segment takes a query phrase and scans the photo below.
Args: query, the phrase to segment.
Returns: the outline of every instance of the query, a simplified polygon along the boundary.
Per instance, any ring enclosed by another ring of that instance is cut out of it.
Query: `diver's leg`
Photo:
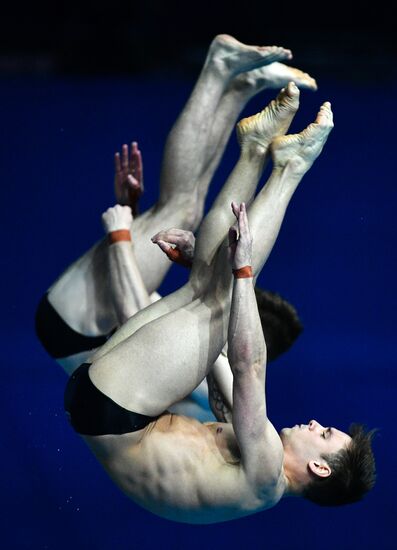
[[[96,359],[105,354],[113,347],[135,332],[142,326],[156,318],[178,308],[196,298],[209,283],[212,275],[211,265],[216,251],[234,220],[230,207],[230,202],[234,199],[238,202],[249,202],[252,198],[263,170],[265,160],[269,145],[274,136],[283,134],[289,126],[299,104],[299,91],[291,82],[265,109],[258,114],[241,121],[238,126],[238,131],[241,148],[241,155],[234,169],[200,228],[195,250],[195,259],[190,276],[190,284],[155,304],[138,313],[118,330],[116,334],[102,347],[95,357]]]
[[[284,134],[288,129],[299,106],[299,90],[291,81],[264,110],[253,116],[241,120],[237,126],[237,133],[241,148],[240,158],[229,178],[227,183],[217,197],[210,211],[200,226],[199,235],[195,249],[195,261],[191,275],[191,280],[203,278],[202,265],[207,266],[211,264],[215,253],[224,238],[225,233],[234,220],[230,207],[231,199],[238,203],[251,201],[263,170],[270,142],[277,136]]]
[[[275,61],[274,63],[240,74],[232,79],[220,100],[215,113],[207,142],[207,148],[205,152],[205,164],[206,168],[201,171],[197,185],[196,218],[193,228],[199,225],[202,218],[208,187],[223,154],[237,118],[249,100],[263,90],[272,89],[280,89],[287,86],[289,82],[294,82],[299,89],[317,90],[316,81],[309,75],[300,70]]]
[[[253,235],[259,234],[267,237],[255,239],[253,246],[253,268],[256,276],[261,270],[269,255],[274,242],[277,236],[288,205],[291,198],[302,178],[320,154],[333,126],[333,116],[330,103],[326,101],[321,107],[314,122],[299,134],[278,137],[271,143],[271,152],[273,163],[273,171],[267,183],[260,192],[251,206],[248,210],[249,223]]]
[[[217,111],[219,103],[228,89],[230,83],[238,74],[282,60],[291,58],[291,52],[283,48],[274,46],[262,47],[245,45],[228,35],[218,35],[211,44],[202,70],[186,105],[177,120],[169,135],[165,146],[162,169],[159,205],[166,205],[176,196],[183,194],[191,195],[197,188],[197,180],[208,162],[208,149],[214,117]],[[235,117],[230,123],[234,124]]]
[[[213,161],[211,171],[207,169],[213,155],[214,148],[218,146],[218,161],[222,152],[219,148],[219,135],[223,129],[219,123],[214,134],[213,125],[217,110],[233,79],[242,73],[291,57],[291,51],[275,46],[264,47],[248,46],[227,35],[218,35],[211,44],[202,70],[186,105],[178,118],[167,139],[164,151],[160,183],[160,196],[156,204],[141,216],[134,220],[133,231],[136,236],[135,254],[149,293],[158,288],[170,265],[166,257],[150,244],[150,237],[165,228],[174,227],[185,229],[196,229],[202,217],[204,202],[209,182],[216,167]],[[229,133],[248,95],[247,91],[242,94],[231,95],[222,108],[223,117],[230,111],[228,122]]]
[[[231,79],[241,72],[290,57],[290,52],[282,48],[274,47],[261,48],[242,44],[228,36],[220,35],[212,43],[202,72],[186,106],[171,132],[166,144],[162,171],[160,197],[158,203],[143,215],[134,220],[132,231],[135,245],[133,249],[149,295],[159,287],[169,267],[169,261],[150,243],[150,237],[164,227],[175,226],[188,229],[196,223],[198,199],[195,191],[199,183],[197,176],[206,164],[205,149],[208,145],[209,133],[216,108]],[[107,282],[107,244],[103,241],[92,248],[67,269],[49,290],[48,299],[57,312],[73,330],[81,334],[93,336],[108,334],[118,324]]]
[[[206,375],[218,356],[226,340],[232,277],[227,261],[227,247],[223,244],[216,255],[212,282],[190,303],[145,325],[105,354],[95,360],[90,370],[90,376],[94,384],[104,393],[125,408],[149,415],[157,415],[190,393]],[[329,104],[324,104],[315,122],[300,134],[276,139],[272,149],[275,167],[269,183],[270,191],[260,193],[251,208],[253,242],[257,244],[254,250],[253,267],[256,274],[267,258],[275,242],[290,199],[300,180],[320,153],[332,127],[332,115]]]

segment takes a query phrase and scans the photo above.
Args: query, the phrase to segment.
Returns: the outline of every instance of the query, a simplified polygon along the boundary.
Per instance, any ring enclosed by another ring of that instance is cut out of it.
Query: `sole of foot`
[[[311,123],[308,127],[298,134],[289,135],[277,137],[273,140],[270,147],[274,166],[281,168],[288,166],[300,175],[304,174],[311,166],[321,152],[333,127],[333,115],[330,102],[325,102],[320,108],[316,118],[315,122]]]
[[[281,90],[277,97],[264,109],[258,114],[242,119],[237,126],[237,134],[239,142],[242,148],[247,147],[253,144],[265,150],[276,136],[283,135],[288,129],[299,106],[299,98],[300,92],[294,82],[289,82],[287,86]]]

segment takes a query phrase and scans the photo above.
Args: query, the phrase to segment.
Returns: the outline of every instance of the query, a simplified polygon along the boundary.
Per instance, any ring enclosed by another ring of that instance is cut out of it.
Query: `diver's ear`
[[[313,460],[309,461],[308,466],[311,472],[316,475],[322,478],[326,478],[330,476],[331,474],[331,469],[329,465],[325,462],[320,462],[318,461]]]

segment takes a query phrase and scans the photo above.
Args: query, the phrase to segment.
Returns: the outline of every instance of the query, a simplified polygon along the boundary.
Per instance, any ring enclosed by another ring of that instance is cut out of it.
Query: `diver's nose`
[[[314,430],[316,427],[320,426],[318,422],[315,420],[311,420],[308,425],[310,431]]]

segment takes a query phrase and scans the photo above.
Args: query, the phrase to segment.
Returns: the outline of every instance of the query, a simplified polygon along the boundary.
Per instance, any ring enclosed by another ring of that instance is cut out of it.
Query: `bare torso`
[[[241,465],[239,451],[232,425],[221,423],[210,423],[202,424],[192,418],[166,413],[142,430],[130,434],[89,437],[84,438],[113,481],[135,502],[155,514],[168,519],[188,523],[213,523],[234,519],[266,509],[276,504],[283,494],[284,484],[281,463],[279,479],[270,478],[260,487],[254,487],[249,483]]]

